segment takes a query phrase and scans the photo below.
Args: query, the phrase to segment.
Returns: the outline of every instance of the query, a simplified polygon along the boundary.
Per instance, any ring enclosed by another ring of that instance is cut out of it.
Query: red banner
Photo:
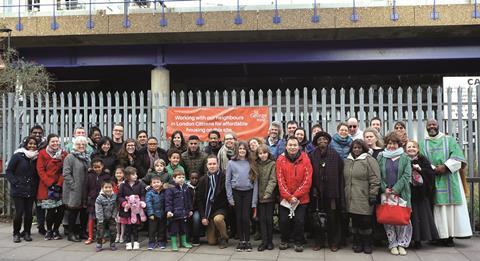
[[[175,107],[167,109],[167,138],[170,138],[174,131],[181,130],[187,140],[190,135],[198,135],[201,141],[208,141],[208,133],[212,130],[216,130],[220,132],[223,140],[225,132],[231,131],[237,134],[239,140],[246,140],[255,137],[265,137],[268,133],[269,123],[268,106],[261,106],[257,107],[245,107],[223,108],[179,108]]]

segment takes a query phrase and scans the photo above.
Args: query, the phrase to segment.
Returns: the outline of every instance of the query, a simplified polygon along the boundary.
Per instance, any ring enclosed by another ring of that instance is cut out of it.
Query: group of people
[[[124,243],[127,250],[140,249],[138,230],[144,228],[148,231],[148,249],[165,249],[169,239],[171,249],[177,252],[179,247],[189,248],[200,243],[200,237],[205,236],[208,243],[226,249],[230,237],[238,238],[237,251],[252,251],[250,236],[251,228],[255,227],[261,238],[257,251],[273,250],[274,216],[278,214],[278,224],[281,236],[279,250],[291,248],[302,253],[306,241],[305,234],[314,239],[313,249],[317,251],[325,247],[334,252],[345,245],[351,236],[353,252],[370,254],[374,243],[388,242],[388,247],[392,255],[407,255],[406,248],[411,246],[420,248],[425,240],[444,246],[453,246],[453,238],[464,238],[472,235],[465,195],[465,184],[461,174],[466,164],[462,151],[454,138],[439,131],[438,122],[432,119],[427,122],[427,136],[417,141],[409,140],[404,122],[397,122],[392,131],[382,137],[382,121],[378,118],[371,119],[369,128],[360,131],[357,119],[351,118],[337,126],[337,132],[332,135],[324,131],[318,123],[312,126],[310,140],[306,130],[293,121],[287,122],[287,134],[283,135],[281,122],[271,122],[267,137],[240,141],[234,132],[224,133],[223,141],[220,133],[214,129],[208,135],[208,142],[202,150],[200,138],[194,135],[185,138],[181,131],[175,131],[171,136],[168,150],[160,149],[157,138],[148,136],[147,131],[139,131],[135,139],[124,139],[122,125],[114,125],[112,137],[102,136],[100,129],[93,127],[87,133],[81,126],[75,129],[72,142],[61,148],[59,135],[49,134],[45,139],[41,125],[32,127],[28,136],[9,161],[6,172],[15,209],[13,228],[13,242],[31,241],[32,211],[35,203],[38,231],[45,236],[45,240],[58,240],[64,238],[59,230],[62,223],[68,240],[88,244],[96,242],[96,250],[101,251],[109,238],[110,250],[117,250],[116,243]],[[400,198],[413,211],[408,225],[378,224],[374,210],[382,198]]]

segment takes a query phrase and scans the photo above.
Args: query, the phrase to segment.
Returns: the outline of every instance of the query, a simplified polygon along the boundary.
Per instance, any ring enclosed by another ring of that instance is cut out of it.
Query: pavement
[[[406,261],[464,261],[469,260],[480,261],[480,237],[463,240],[455,240],[456,246],[451,248],[436,247],[427,244],[420,250],[409,249],[407,256],[392,256],[386,248],[376,248],[371,255],[353,253],[350,245],[334,253],[329,250],[311,251],[311,245],[306,245],[304,252],[298,253],[291,249],[278,251],[278,234],[276,238],[276,249],[269,251],[257,252],[256,248],[259,242],[253,242],[254,251],[250,252],[235,252],[236,241],[231,239],[229,248],[220,249],[216,246],[209,246],[205,244],[188,250],[180,248],[180,252],[172,252],[168,249],[148,251],[146,247],[147,242],[145,236],[141,236],[141,250],[133,251],[126,251],[123,244],[118,244],[119,250],[115,251],[106,250],[96,253],[94,244],[88,246],[81,243],[73,243],[66,240],[50,241],[45,241],[42,236],[34,233],[32,242],[12,243],[12,224],[0,223],[0,260],[5,260],[74,261],[113,260],[118,261],[137,260],[146,261],[151,260],[172,261],[176,260],[189,261],[226,261],[267,260],[290,261],[299,260],[334,261],[338,260],[359,261],[395,260]]]

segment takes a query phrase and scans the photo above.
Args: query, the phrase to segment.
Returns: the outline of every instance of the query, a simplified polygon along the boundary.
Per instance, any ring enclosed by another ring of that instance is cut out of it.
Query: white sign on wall
[[[448,95],[447,91],[448,87],[452,88],[451,98],[452,106],[451,111],[452,119],[458,119],[458,89],[461,88],[462,94],[461,100],[463,105],[461,107],[462,118],[467,120],[468,112],[468,89],[471,88],[472,90],[472,109],[473,117],[476,118],[477,117],[476,106],[476,90],[477,86],[480,86],[480,76],[466,76],[464,77],[443,77],[443,87],[444,119],[448,118]]]

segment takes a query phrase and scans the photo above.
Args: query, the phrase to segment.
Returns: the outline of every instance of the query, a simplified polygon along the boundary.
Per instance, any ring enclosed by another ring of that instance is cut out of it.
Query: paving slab
[[[234,252],[231,259],[249,260],[253,259],[258,260],[275,260],[278,258],[279,254],[279,250],[272,250],[270,251],[266,250],[262,252],[260,252],[256,251],[256,247],[252,252]]]
[[[416,253],[422,261],[465,261],[469,260],[465,255],[459,252],[455,254],[456,253],[448,253],[434,252],[430,252],[418,251]]]
[[[1,255],[1,259],[6,260],[33,260],[41,257],[48,254],[49,253],[54,252],[57,250],[55,248],[37,247],[29,246],[25,246],[23,247],[19,247],[7,252],[7,253]]]
[[[82,261],[95,254],[94,249],[90,252],[80,251],[69,251],[60,250],[52,252],[51,252],[35,260],[38,261],[63,261],[67,259],[69,261]]]
[[[127,261],[132,259],[141,254],[142,254],[142,251],[111,251],[105,250],[88,257],[84,260],[91,261],[103,261],[108,260],[123,261]]]
[[[187,253],[183,252],[174,252],[161,250],[154,250],[152,251],[144,251],[138,255],[133,258],[132,260],[145,261],[160,261],[158,260],[165,261],[173,261],[180,260]],[[199,261],[201,260],[196,260]]]
[[[205,254],[187,253],[179,260],[184,261],[225,261],[230,260],[231,256],[229,255],[217,255]]]
[[[291,248],[284,250],[279,250],[279,253],[278,258],[281,259],[287,259],[294,260],[303,259],[307,259],[324,260],[325,256],[325,250],[315,251],[313,251],[311,247],[305,247],[303,252],[299,253],[295,252],[293,248]]]

